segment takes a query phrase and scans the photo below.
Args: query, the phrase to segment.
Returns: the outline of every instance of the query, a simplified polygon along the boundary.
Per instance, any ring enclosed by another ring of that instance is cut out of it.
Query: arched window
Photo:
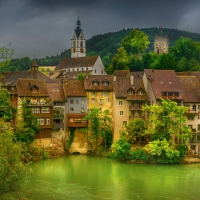
[[[83,48],[83,41],[80,42],[80,47]]]
[[[76,47],[76,42],[74,40],[74,47]]]

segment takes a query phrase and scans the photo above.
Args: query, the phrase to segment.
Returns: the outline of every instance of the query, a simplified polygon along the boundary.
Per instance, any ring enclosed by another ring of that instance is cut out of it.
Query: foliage
[[[109,110],[105,110],[103,111],[99,109],[101,108],[94,107],[93,109],[92,107],[86,117],[84,117],[84,120],[88,120],[89,121],[88,126],[84,131],[89,131],[90,135],[89,139],[91,140],[95,140],[97,143],[97,140],[102,138],[104,139],[105,149],[107,148],[107,143],[111,144],[112,126],[112,121],[110,115]]]
[[[117,52],[113,57],[111,61],[111,64],[110,64],[108,69],[107,70],[108,73],[111,74],[116,70],[127,70],[128,68],[129,63],[129,59],[127,53],[124,48],[125,47],[120,47],[117,51]]]
[[[5,66],[7,66],[12,58],[14,54],[14,50],[11,44],[11,43],[7,45],[1,45],[0,48],[0,67]]]
[[[177,147],[177,149],[180,153],[180,158],[183,159],[185,154],[189,153],[188,152],[188,146],[182,144],[178,144]]]
[[[37,117],[33,114],[32,113],[31,108],[28,108],[27,105],[29,101],[29,99],[25,100],[23,100],[22,105],[22,120],[19,121],[16,127],[15,134],[18,141],[20,141],[24,142],[28,144],[32,142],[35,138],[35,134],[40,131],[38,121],[37,122]]]
[[[31,173],[30,163],[25,163],[24,161],[27,155],[26,154],[26,149],[22,142],[17,142],[13,133],[13,132],[8,124],[1,120],[0,123],[0,150],[1,148],[0,155],[0,199],[2,199],[7,193],[14,195],[17,200],[20,197],[24,196],[27,191],[26,186]]]
[[[111,150],[112,154],[110,154],[110,158],[111,157],[119,159],[128,159],[129,155],[130,146],[131,146],[129,142],[128,143],[125,137],[120,137],[120,139],[115,142],[111,145]]]
[[[16,112],[17,111],[15,107],[11,105],[10,100],[10,96],[9,92],[5,89],[0,89],[0,98],[1,96],[0,101],[0,118],[4,119],[6,121],[11,121],[14,117],[14,115]]]
[[[150,160],[154,160],[158,163],[178,163],[181,161],[180,152],[177,150],[176,150],[174,145],[170,143],[165,139],[161,141],[160,140],[156,140],[148,143],[144,148],[145,151],[147,151],[150,157]]]
[[[137,119],[131,120],[129,121],[128,125],[125,126],[127,134],[126,138],[128,142],[132,144],[136,142],[138,140],[142,141],[141,140],[141,137],[146,135],[145,130],[146,130],[146,126],[145,121],[140,118],[135,118]]]
[[[142,31],[135,29],[134,29],[124,38],[123,38],[122,42],[122,46],[126,51],[128,55],[138,55],[142,53],[143,53],[150,43],[148,40],[148,36]]]
[[[46,149],[47,148],[42,147],[42,157],[43,159],[47,159],[48,157],[48,153]]]
[[[74,139],[75,133],[75,129],[74,128],[70,128],[70,134],[67,140],[66,141],[65,147],[68,152]]]
[[[179,139],[180,143],[185,143],[187,140],[191,135],[191,130],[186,124],[185,110],[188,109],[183,106],[178,106],[177,103],[168,99],[164,100],[165,99],[161,99],[161,105],[146,105],[143,107],[143,111],[145,111],[149,113],[148,124],[148,128],[146,132],[148,134],[152,135],[157,134],[161,134],[166,135],[165,139],[169,139],[171,134],[173,134]]]
[[[129,151],[130,157],[130,159],[136,160],[140,160],[147,161],[149,160],[149,157],[147,153],[144,149],[140,148],[137,148],[137,149],[133,151],[131,150]]]

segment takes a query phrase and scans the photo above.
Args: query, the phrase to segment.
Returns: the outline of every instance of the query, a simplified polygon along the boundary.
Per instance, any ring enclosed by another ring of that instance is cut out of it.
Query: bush
[[[139,148],[133,151],[131,149],[129,153],[130,155],[130,159],[136,160],[140,160],[147,161],[149,160],[149,156],[148,155],[144,149]]]

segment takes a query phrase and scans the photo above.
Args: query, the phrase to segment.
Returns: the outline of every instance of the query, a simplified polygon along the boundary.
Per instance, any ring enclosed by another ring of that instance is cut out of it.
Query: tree
[[[0,101],[0,118],[4,119],[6,121],[11,121],[14,117],[15,112],[16,114],[16,108],[13,107],[10,102],[10,96],[9,92],[5,89],[0,89],[0,98],[1,96]]]
[[[92,108],[91,107],[90,111],[84,119],[89,121],[88,126],[88,128],[84,130],[87,131],[89,131],[90,135],[90,140],[95,140],[97,144],[98,139],[104,139],[105,148],[106,150],[106,143],[111,143],[112,139],[111,140],[112,130],[112,121],[110,117],[110,114],[108,110],[105,110],[103,111],[96,107]],[[110,142],[109,140],[110,138]]]
[[[5,66],[7,66],[12,58],[14,54],[14,49],[12,47],[11,43],[7,45],[1,45],[0,48],[0,67]]]
[[[177,103],[168,99],[164,100],[165,99],[161,99],[161,105],[145,105],[142,109],[147,112],[149,113],[148,124],[148,128],[146,132],[148,134],[152,135],[152,140],[156,140],[158,139],[162,140],[165,139],[169,142],[171,134],[173,134],[178,138],[180,143],[185,143],[187,140],[191,135],[191,129],[187,126],[185,122],[186,122],[185,111],[186,113],[187,108],[183,106],[178,106]]]
[[[127,126],[126,124],[126,129],[127,135],[126,137],[128,142],[132,144],[136,142],[138,140],[142,141],[141,140],[141,136],[142,137],[146,135],[145,130],[146,132],[146,126],[145,121],[140,118],[135,118],[137,119],[131,120],[129,122]]]
[[[26,195],[27,189],[26,190],[27,181],[31,174],[30,162],[25,162],[27,154],[24,146],[21,142],[17,142],[15,138],[12,130],[10,126],[1,119],[0,122],[0,150],[1,148],[0,155],[0,199],[2,199],[6,194],[10,194],[15,196],[15,199],[20,199]]]
[[[135,29],[133,29],[122,41],[122,46],[126,51],[128,55],[132,54],[133,55],[138,55],[143,53],[150,43],[148,39],[148,36],[143,32],[139,30]]]
[[[107,70],[109,74],[111,74],[116,70],[128,70],[129,68],[128,69],[129,60],[128,56],[124,48],[125,47],[120,47],[117,51],[117,52],[113,57],[111,61],[111,63],[108,68]]]

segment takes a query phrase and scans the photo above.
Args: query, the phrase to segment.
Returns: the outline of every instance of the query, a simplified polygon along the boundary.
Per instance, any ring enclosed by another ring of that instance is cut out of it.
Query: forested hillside
[[[127,35],[129,34],[132,29],[123,29],[121,30],[116,32],[112,32],[94,36],[91,38],[87,40],[87,55],[100,55],[106,67],[109,65],[114,54],[117,53],[117,49],[120,47],[122,39]],[[169,39],[169,45],[170,47],[174,45],[177,39],[182,36],[184,37],[188,37],[195,41],[200,41],[200,34],[175,29],[163,28],[162,31],[162,35],[168,35]],[[22,57],[24,58],[12,59],[10,65],[8,66],[2,67],[0,70],[3,71],[27,70],[29,69],[32,62],[32,60],[28,57]],[[50,66],[57,65],[62,58],[66,57],[70,57],[70,49],[68,49],[54,56],[47,56],[44,58],[39,59],[35,58],[40,66]],[[140,29],[138,30],[142,31],[148,36],[150,43],[147,49],[146,48],[146,53],[149,52],[153,51],[153,44],[155,35],[159,35],[161,34],[159,28],[143,28],[145,29]]]

